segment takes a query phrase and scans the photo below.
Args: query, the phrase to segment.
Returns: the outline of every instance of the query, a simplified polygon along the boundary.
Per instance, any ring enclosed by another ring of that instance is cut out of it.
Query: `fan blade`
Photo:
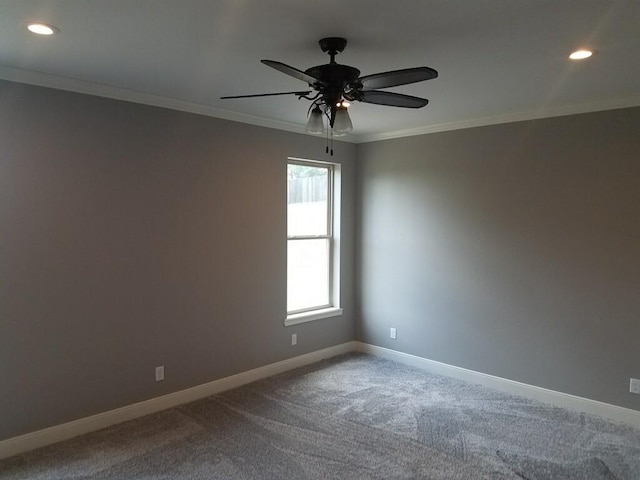
[[[288,95],[293,94],[302,96],[307,95],[312,93],[312,91],[294,91],[290,92],[273,93],[255,94],[244,95],[232,96],[224,96],[219,99],[233,99],[241,98],[264,97],[269,96]]]
[[[377,89],[390,87],[408,84],[432,79],[438,77],[438,72],[432,68],[426,67],[414,67],[416,68],[405,69],[379,73],[365,76],[358,79],[362,86],[368,89]]]
[[[373,90],[361,91],[356,100],[367,103],[408,108],[420,108],[425,106],[428,104],[428,100],[423,98],[390,92]]]
[[[261,62],[266,65],[279,71],[295,78],[303,81],[307,83],[311,86],[327,86],[325,82],[310,75],[309,75],[302,71],[290,66],[280,62],[271,60],[264,60],[264,58]]]

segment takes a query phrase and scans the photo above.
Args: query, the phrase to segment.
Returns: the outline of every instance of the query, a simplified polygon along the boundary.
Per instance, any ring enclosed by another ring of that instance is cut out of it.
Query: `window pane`
[[[328,214],[328,205],[329,169],[325,167],[318,167],[293,164],[288,164],[288,208],[287,212],[288,236],[309,235],[329,235]]]
[[[305,239],[301,240],[288,240],[288,272],[287,311],[293,311],[329,305],[329,239]]]

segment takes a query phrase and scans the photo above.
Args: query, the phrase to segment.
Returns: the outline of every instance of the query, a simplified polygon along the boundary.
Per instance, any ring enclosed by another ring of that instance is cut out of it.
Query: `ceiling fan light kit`
[[[423,98],[379,90],[385,88],[414,83],[432,79],[438,77],[438,71],[428,67],[417,67],[360,76],[360,70],[354,67],[338,64],[334,58],[345,49],[348,40],[337,37],[329,37],[319,40],[320,48],[331,57],[329,63],[312,67],[303,71],[277,61],[269,60],[260,60],[266,65],[299,80],[306,82],[311,90],[291,92],[257,94],[220,97],[224,99],[229,99],[284,95],[292,95],[312,101],[309,110],[306,131],[312,134],[323,134],[325,131],[323,119],[326,118],[328,131],[332,137],[346,135],[354,128],[348,113],[349,102],[358,102],[407,108],[422,108],[428,104],[428,100]]]

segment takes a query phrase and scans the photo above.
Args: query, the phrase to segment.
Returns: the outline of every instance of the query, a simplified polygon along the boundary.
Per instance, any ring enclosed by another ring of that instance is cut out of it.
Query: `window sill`
[[[285,319],[284,324],[286,326],[290,326],[308,322],[331,317],[338,316],[342,315],[344,309],[333,307],[325,308],[325,309],[299,313],[290,315]]]

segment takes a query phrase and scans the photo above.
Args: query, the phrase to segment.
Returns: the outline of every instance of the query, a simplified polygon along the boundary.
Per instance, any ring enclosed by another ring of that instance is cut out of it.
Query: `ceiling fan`
[[[221,97],[221,99],[230,99],[284,95],[292,95],[312,101],[308,114],[307,132],[320,134],[324,133],[323,117],[327,118],[332,135],[344,135],[353,129],[347,110],[349,103],[354,101],[382,105],[409,108],[420,108],[428,105],[428,100],[423,98],[379,90],[380,89],[429,80],[438,77],[438,71],[428,67],[419,67],[397,70],[362,76],[357,68],[336,63],[335,57],[346,48],[347,40],[339,37],[330,37],[319,40],[320,48],[331,57],[328,64],[315,66],[303,71],[274,60],[261,60],[262,63],[283,73],[307,83],[312,90],[230,96]]]

